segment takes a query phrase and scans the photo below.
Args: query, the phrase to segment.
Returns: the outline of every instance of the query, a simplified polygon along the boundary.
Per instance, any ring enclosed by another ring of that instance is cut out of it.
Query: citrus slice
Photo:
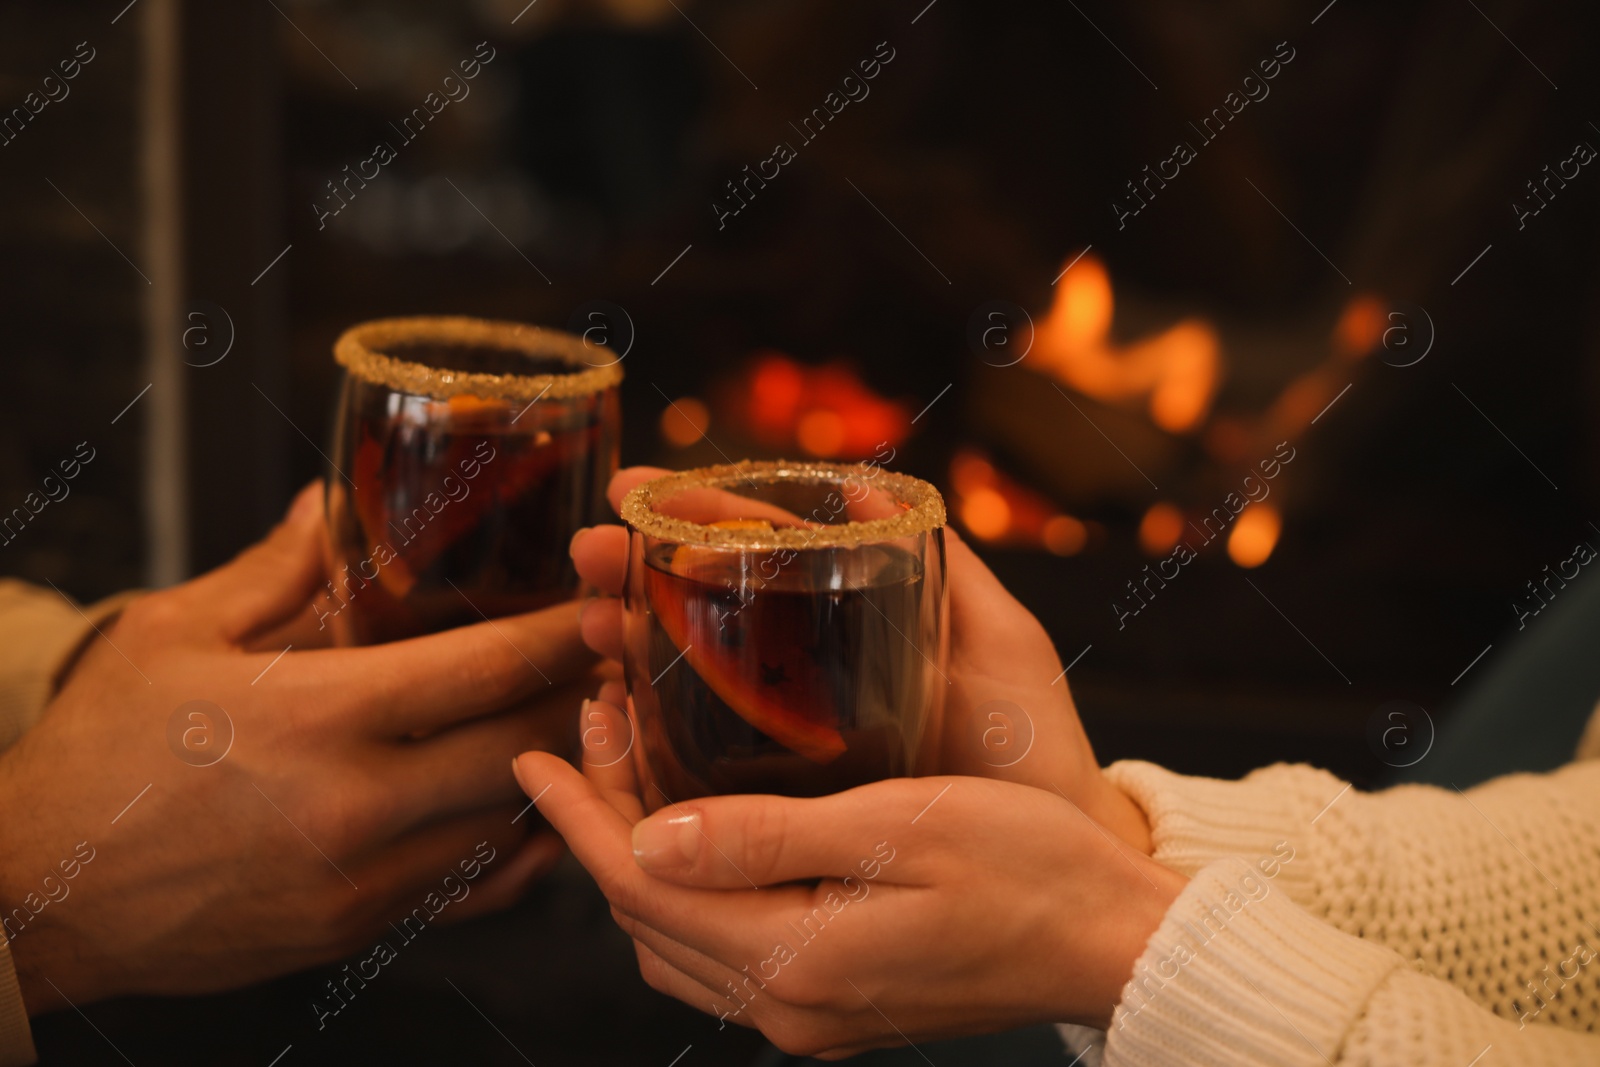
[[[767,619],[768,626],[756,628],[762,643],[755,665],[748,662],[743,645],[726,645],[719,636],[727,622],[720,600],[706,591],[723,587],[720,577],[736,578],[729,565],[741,561],[743,554],[699,545],[680,545],[676,549],[667,574],[648,566],[645,571],[648,597],[666,636],[682,651],[688,664],[721,701],[754,728],[793,751],[819,764],[830,763],[848,748],[833,722],[837,721],[833,691],[822,668],[809,656],[803,635],[783,633],[785,617]],[[773,529],[764,519],[732,519],[707,524],[718,529]]]

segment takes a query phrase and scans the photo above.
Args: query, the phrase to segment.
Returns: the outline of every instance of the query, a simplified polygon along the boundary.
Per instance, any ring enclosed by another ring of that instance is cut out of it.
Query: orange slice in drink
[[[808,653],[804,635],[782,633],[783,617],[772,620],[774,629],[761,629],[757,664],[747,662],[744,647],[725,645],[718,635],[724,625],[740,625],[720,615],[720,602],[707,594],[710,589],[721,590],[720,576],[734,577],[729,567],[741,554],[700,545],[679,545],[675,551],[668,575],[650,566],[645,569],[647,595],[663,630],[701,680],[734,712],[765,735],[816,763],[827,764],[846,751],[846,743],[836,727],[835,699],[826,674]],[[737,519],[708,524],[719,529],[773,529],[767,520]]]

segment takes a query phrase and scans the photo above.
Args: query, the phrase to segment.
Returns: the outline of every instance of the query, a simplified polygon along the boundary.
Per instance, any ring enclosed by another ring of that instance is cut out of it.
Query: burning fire
[[[1271,443],[1299,436],[1350,385],[1351,365],[1366,358],[1382,343],[1389,316],[1384,301],[1365,293],[1347,301],[1331,331],[1328,358],[1288,382],[1272,402],[1259,412],[1215,413],[1212,409],[1225,372],[1220,337],[1210,322],[1192,317],[1123,344],[1112,339],[1115,304],[1109,272],[1098,258],[1085,254],[1072,261],[1057,283],[1052,304],[1038,325],[1027,366],[1090,398],[1114,406],[1143,405],[1155,426],[1171,434],[1197,433],[1203,450],[1221,465],[1238,465]],[[716,397],[719,417],[739,423],[755,442],[777,450],[796,448],[814,457],[847,459],[866,457],[883,444],[901,445],[911,433],[910,404],[878,395],[844,363],[808,367],[775,350],[753,354],[745,375]],[[1103,527],[1063,512],[1047,497],[1003,473],[979,451],[963,447],[950,461],[951,515],[976,539],[1003,546],[1041,548],[1061,556],[1073,556],[1104,536]],[[1271,556],[1282,535],[1283,518],[1278,506],[1255,501],[1240,511],[1225,543],[1228,556],[1240,568],[1258,567]],[[1153,558],[1165,557],[1185,536],[1190,520],[1182,504],[1160,500],[1146,510],[1136,530],[1141,550]],[[685,448],[705,435],[712,413],[702,401],[685,396],[662,413],[661,433],[669,443]]]
[[[1055,508],[1048,499],[1005,475],[980,453],[971,449],[960,449],[953,458],[950,467],[953,512],[962,525],[975,537],[985,542],[1015,547],[1043,548],[1057,555],[1070,556],[1082,551],[1090,539],[1091,530],[1087,524]]]
[[[860,458],[870,455],[884,443],[898,447],[909,435],[911,414],[907,404],[879,396],[848,367],[838,363],[816,367],[805,366],[778,352],[757,353],[744,379],[735,385],[724,409],[741,414],[746,431],[759,443],[780,450],[795,446],[807,454],[823,458]]]
[[[1110,278],[1103,264],[1093,256],[1082,256],[1058,281],[1052,306],[1036,334],[1034,366],[1088,397],[1113,404],[1146,398],[1151,418],[1159,427],[1173,433],[1193,432],[1207,417],[1221,376],[1220,342],[1211,325],[1199,319],[1184,319],[1160,333],[1120,346],[1110,338],[1114,307]]]

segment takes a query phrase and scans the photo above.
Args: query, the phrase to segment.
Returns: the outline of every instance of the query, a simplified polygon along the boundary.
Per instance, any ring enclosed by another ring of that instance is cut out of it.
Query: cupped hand
[[[1148,823],[1141,809],[1104,777],[1083,729],[1053,643],[1039,621],[1010,594],[952,528],[946,529],[950,625],[950,646],[944,735],[937,773],[979,776],[1025,784],[1060,793],[1146,855],[1151,851]],[[601,655],[620,661],[623,649],[621,600],[627,563],[627,530],[621,525],[603,525],[581,531],[572,539],[571,552],[580,575],[602,594],[586,606],[582,618],[583,640]],[[667,471],[636,466],[619,472],[612,480],[607,494],[615,510],[630,489]]]
[[[515,764],[520,783],[600,884],[622,929],[633,936],[643,975],[652,986],[724,1021],[756,1027],[786,1052],[836,1058],[873,1048],[1066,1020],[1105,1027],[1139,954],[1185,881],[1118,840],[1056,792],[974,776],[887,780],[816,800],[743,795],[672,804],[642,821],[630,760],[615,758],[630,729],[622,712],[597,701],[586,709],[586,778],[559,759],[530,752]]]
[[[268,635],[315,635],[304,619],[323,575],[321,488],[312,486],[268,538],[215,572],[134,601],[104,635],[92,638],[38,724],[0,758],[0,900],[25,1001],[30,1013],[125,993],[199,993],[243,984],[368,948],[391,920],[424,906],[444,923],[506,906],[559,858],[561,845],[549,832],[530,837],[507,761],[527,748],[568,750],[573,710],[592,685],[593,657],[579,640],[577,603],[378,647],[304,650],[263,643]]]

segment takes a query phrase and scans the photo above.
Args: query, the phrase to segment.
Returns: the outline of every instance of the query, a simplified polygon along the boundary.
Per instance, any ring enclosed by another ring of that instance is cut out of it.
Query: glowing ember
[[[1257,503],[1248,506],[1239,514],[1227,543],[1228,554],[1235,563],[1244,568],[1254,568],[1265,562],[1274,550],[1281,530],[1281,515],[1272,504]]]
[[[971,449],[960,449],[952,458],[950,469],[951,499],[955,516],[973,537],[990,543],[1019,547],[1043,548],[1057,555],[1070,556],[1082,551],[1090,540],[1090,529],[1082,521],[1058,511],[1046,497],[1002,473],[985,457]]]
[[[843,418],[835,411],[819,409],[807,412],[799,420],[796,430],[796,439],[801,448],[809,454],[820,457],[840,455],[846,440],[846,427]]]
[[[1011,523],[1011,509],[1004,496],[994,488],[982,487],[965,496],[960,503],[960,515],[963,523],[973,535],[983,540],[996,541],[1007,532]]]
[[[1138,536],[1141,547],[1146,554],[1153,557],[1165,555],[1176,545],[1183,532],[1185,521],[1182,511],[1172,503],[1158,502],[1149,508],[1140,523]]]
[[[1052,553],[1061,556],[1072,556],[1083,550],[1088,540],[1088,530],[1084,523],[1070,516],[1064,514],[1055,516],[1046,521],[1041,533],[1044,546]]]
[[[1373,295],[1361,295],[1351,299],[1342,312],[1334,331],[1334,347],[1336,352],[1345,358],[1358,359],[1366,356],[1377,348],[1389,323],[1385,304]]]
[[[676,447],[682,448],[693,444],[704,436],[710,424],[710,412],[702,401],[692,397],[684,397],[672,402],[663,410],[660,421],[660,431],[664,440]]]
[[[753,439],[773,449],[786,450],[796,446],[811,456],[830,458],[862,458],[875,453],[882,445],[899,446],[910,433],[910,405],[879,396],[850,369],[842,364],[807,367],[778,352],[766,351],[754,356],[747,377],[718,398],[719,409],[743,426]]]
[[[960,450],[952,459],[950,467],[951,484],[957,494],[963,496],[970,494],[981,488],[995,485],[998,481],[999,476],[993,465],[979,454],[970,450]]]

